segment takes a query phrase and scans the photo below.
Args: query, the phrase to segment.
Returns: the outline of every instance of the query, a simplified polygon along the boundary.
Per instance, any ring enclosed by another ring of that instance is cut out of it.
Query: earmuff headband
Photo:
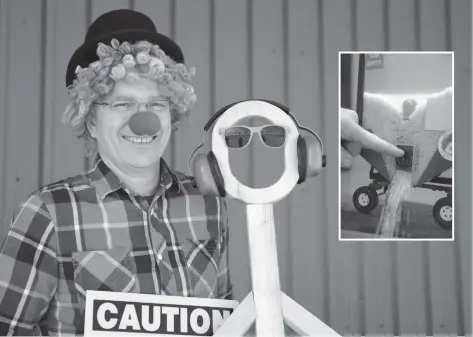
[[[233,106],[242,102],[248,101],[250,100],[241,100],[243,101],[236,102],[225,106],[216,112],[207,122],[204,127],[204,131],[203,140],[201,144],[193,150],[188,160],[188,167],[190,175],[193,176],[193,173],[190,164],[195,152],[203,146],[205,142],[205,134],[219,117],[227,110]],[[287,107],[277,102],[269,100],[261,99],[254,99],[252,100],[262,101],[274,105],[282,110],[291,117],[294,122],[298,128],[306,131],[310,133],[316,137],[319,141],[321,148],[322,154],[324,153],[323,144],[321,138],[314,131],[310,129],[300,125],[296,118],[292,115]]]

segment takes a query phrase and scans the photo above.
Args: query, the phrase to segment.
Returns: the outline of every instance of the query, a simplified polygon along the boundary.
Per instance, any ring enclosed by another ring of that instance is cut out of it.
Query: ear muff
[[[207,155],[207,159],[217,188],[219,196],[224,197],[225,197],[226,193],[224,183],[224,179],[219,168],[217,159],[216,158],[212,151],[209,151]]]
[[[306,151],[306,160],[305,179],[309,179],[309,178],[317,176],[322,170],[322,168],[326,166],[326,158],[323,152],[322,144],[318,138],[312,135],[308,135],[303,137]]]
[[[219,196],[219,191],[216,183],[206,154],[201,153],[196,155],[192,163],[193,167],[194,179],[196,186],[201,194],[207,196]]]
[[[299,179],[296,184],[300,184],[306,180],[307,162],[307,152],[306,145],[305,141],[303,137],[299,135],[297,141],[297,147],[298,165]]]

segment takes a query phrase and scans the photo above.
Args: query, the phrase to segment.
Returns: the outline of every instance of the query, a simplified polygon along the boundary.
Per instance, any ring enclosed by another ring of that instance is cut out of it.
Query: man
[[[89,28],[84,43],[71,58],[65,78],[71,100],[63,118],[85,139],[88,156],[100,155],[94,168],[89,172],[48,185],[31,194],[16,213],[0,252],[0,335],[31,335],[38,325],[49,334],[83,335],[85,296],[86,290],[97,290],[232,299],[232,286],[228,269],[228,234],[226,204],[221,198],[201,196],[193,185],[190,177],[170,169],[162,158],[172,131],[188,114],[189,108],[196,99],[193,89],[188,82],[194,71],[186,68],[180,47],[172,40],[156,32],[155,26],[147,16],[131,10],[117,10],[102,15]]]
[[[31,335],[38,325],[49,335],[78,335],[83,334],[85,290],[98,290],[232,299],[232,286],[228,269],[228,233],[226,205],[222,198],[206,197],[199,194],[188,176],[170,169],[161,157],[169,142],[171,132],[186,115],[195,99],[193,88],[187,83],[194,71],[186,69],[181,49],[175,42],[157,32],[151,20],[143,14],[127,10],[117,10],[102,15],[89,28],[84,43],[71,57],[66,77],[71,100],[63,117],[86,142],[87,154],[93,157],[98,153],[99,158],[94,168],[89,172],[48,185],[32,193],[16,213],[0,252],[0,335]]]

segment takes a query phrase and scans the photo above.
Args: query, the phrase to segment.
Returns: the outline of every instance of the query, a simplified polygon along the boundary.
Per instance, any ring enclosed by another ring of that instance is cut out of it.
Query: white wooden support
[[[273,204],[268,204],[256,205],[248,204],[246,208],[248,236],[249,240],[252,285],[256,315],[256,331],[258,336],[265,336],[284,337],[284,328],[281,301],[281,296],[278,264],[275,231],[273,209]]]
[[[281,291],[279,273],[273,209],[273,204],[285,198],[295,187],[299,178],[297,151],[298,128],[293,119],[289,117],[287,113],[275,106],[266,102],[257,100],[251,100],[236,104],[224,112],[215,122],[212,132],[212,150],[215,155],[225,183],[225,190],[228,196],[238,200],[246,204],[246,215],[249,243],[251,269],[252,291],[227,319],[214,334],[214,336],[244,336],[256,321],[256,335],[267,337],[285,337],[284,323],[297,333],[304,336],[339,336],[337,333]],[[229,153],[221,131],[234,125],[244,118],[252,116],[263,117],[278,125],[285,126],[287,131],[284,148],[285,169],[279,180],[269,187],[258,189],[252,188],[241,183],[232,173],[229,162]]]
[[[323,322],[284,293],[281,291],[282,299],[283,319],[285,324],[300,336],[322,337],[339,337],[339,334]],[[222,326],[215,332],[213,336],[226,337],[242,337],[249,331],[256,319],[256,312],[254,302],[253,292],[250,292],[247,296],[235,310],[230,317],[227,318]]]
[[[248,204],[246,208],[250,255],[252,287],[253,290],[216,332],[213,336],[244,336],[256,320],[256,336],[268,336],[281,337],[285,336],[284,323],[301,336],[340,336],[336,332],[321,321],[281,291],[280,285],[273,208],[273,204],[262,204],[258,205]]]

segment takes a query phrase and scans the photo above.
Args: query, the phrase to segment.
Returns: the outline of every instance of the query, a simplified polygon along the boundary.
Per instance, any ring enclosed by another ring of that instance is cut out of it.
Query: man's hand
[[[340,108],[340,125],[341,139],[346,141],[345,145],[341,147],[340,151],[341,159],[341,167],[345,169],[351,168],[353,158],[359,154],[362,148],[365,148],[390,155],[394,157],[401,157],[404,155],[404,151],[400,149],[388,142],[371,133],[360,126],[358,120],[358,114],[352,110]]]

